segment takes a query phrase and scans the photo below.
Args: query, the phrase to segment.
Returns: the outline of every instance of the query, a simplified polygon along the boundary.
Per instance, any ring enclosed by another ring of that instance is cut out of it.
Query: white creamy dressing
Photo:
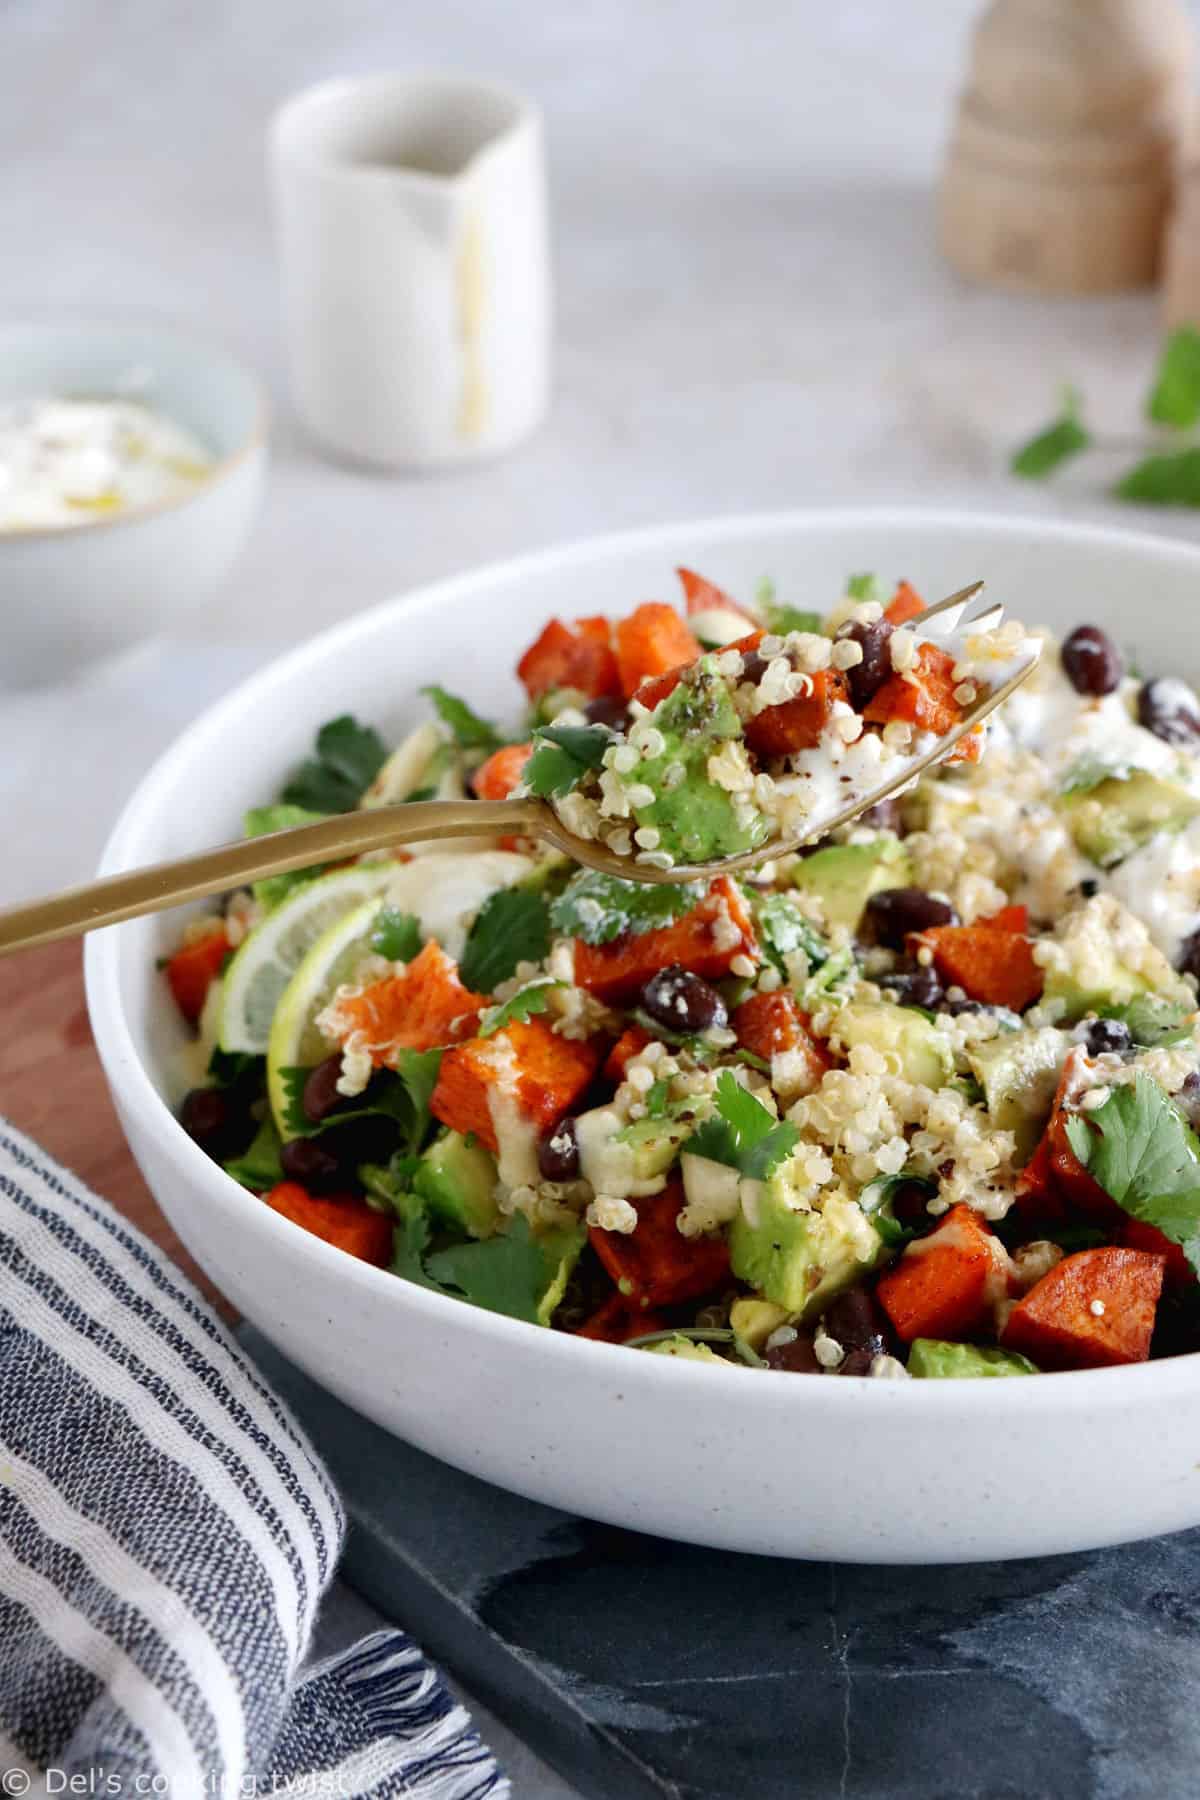
[[[1138,682],[1127,677],[1118,689],[1098,699],[1085,699],[1075,691],[1054,657],[1047,657],[1039,669],[1013,694],[997,716],[993,729],[995,745],[1034,752],[1045,765],[1052,786],[1057,788],[1070,769],[1085,758],[1121,770],[1136,769],[1170,777],[1194,792],[1200,791],[1200,758],[1189,756],[1141,726],[1134,715]],[[1157,947],[1174,962],[1185,939],[1200,926],[1200,818],[1178,832],[1163,831],[1112,869],[1100,870],[1079,856],[1080,879],[1086,874],[1146,924]],[[1025,857],[1030,885],[1036,885],[1039,855],[1046,861],[1059,854],[1069,834],[1061,824],[1042,832]]]
[[[67,528],[86,524],[99,517],[130,512],[189,494],[209,478],[215,459],[194,435],[165,416],[137,402],[119,399],[78,400],[48,397],[0,405],[0,532],[42,528]]]

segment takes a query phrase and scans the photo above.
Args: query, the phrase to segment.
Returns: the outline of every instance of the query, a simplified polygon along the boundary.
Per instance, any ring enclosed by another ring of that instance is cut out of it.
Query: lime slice
[[[288,1097],[281,1071],[298,1067],[311,1068],[328,1056],[331,1047],[316,1027],[317,1018],[342,982],[348,981],[371,948],[370,933],[384,900],[377,895],[344,914],[317,939],[293,974],[276,1006],[267,1048],[267,1091],[273,1115],[283,1137],[288,1136],[285,1120]]]
[[[394,861],[359,865],[322,876],[301,886],[248,935],[229,964],[224,976],[219,1040],[224,1051],[265,1054],[276,1007],[294,972],[318,938],[350,910],[381,893],[398,870]]]

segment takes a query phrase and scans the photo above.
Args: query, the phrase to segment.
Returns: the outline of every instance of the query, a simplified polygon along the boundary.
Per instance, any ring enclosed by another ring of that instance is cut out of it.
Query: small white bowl
[[[461,1469],[539,1500],[620,1525],[730,1549],[863,1562],[947,1562],[1075,1551],[1200,1524],[1200,1356],[1012,1381],[821,1379],[660,1358],[535,1327],[438,1295],[344,1255],[249,1196],[185,1134],[170,1110],[180,1097],[179,1056],[186,1034],[155,961],[180,935],[179,914],[134,921],[90,937],[85,962],[91,1023],[123,1125],[146,1179],[179,1236],[239,1309],[300,1367],[365,1416]],[[586,543],[475,572],[364,612],[263,670],[193,725],[146,776],[109,841],[103,868],[111,873],[232,837],[243,809],[272,795],[325,719],[349,708],[396,737],[421,713],[420,684],[441,680],[499,717],[520,710],[514,659],[552,612],[617,612],[648,595],[670,595],[675,564],[694,566],[737,595],[770,574],[789,602],[823,607],[856,568],[909,577],[931,598],[979,577],[1019,617],[1065,630],[1085,620],[1109,629],[1149,673],[1195,670],[1200,550],[1123,531],[892,509],[701,521]]]
[[[30,317],[0,319],[0,404],[43,395],[134,398],[191,431],[215,458],[210,477],[184,496],[75,525],[0,531],[0,602],[3,626],[0,685],[13,687],[56,679],[77,666],[160,633],[212,590],[225,575],[246,539],[261,493],[266,457],[264,394],[257,379],[224,350],[177,328],[136,318]]]

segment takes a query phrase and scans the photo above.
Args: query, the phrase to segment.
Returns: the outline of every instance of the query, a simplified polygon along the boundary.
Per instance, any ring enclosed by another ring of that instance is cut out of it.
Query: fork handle
[[[553,816],[541,802],[525,798],[490,802],[456,801],[411,803],[335,815],[320,822],[220,846],[198,854],[104,878],[0,911],[0,955],[40,945],[225,891],[269,876],[339,861],[413,842],[505,834],[540,837],[553,834]]]

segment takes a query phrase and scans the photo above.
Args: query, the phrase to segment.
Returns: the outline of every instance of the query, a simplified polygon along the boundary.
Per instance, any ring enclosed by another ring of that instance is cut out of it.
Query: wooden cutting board
[[[71,941],[0,959],[0,1111],[152,1238],[217,1304],[227,1319],[235,1315],[182,1247],[145,1184],[123,1137],[91,1033],[86,1012],[80,944]]]

